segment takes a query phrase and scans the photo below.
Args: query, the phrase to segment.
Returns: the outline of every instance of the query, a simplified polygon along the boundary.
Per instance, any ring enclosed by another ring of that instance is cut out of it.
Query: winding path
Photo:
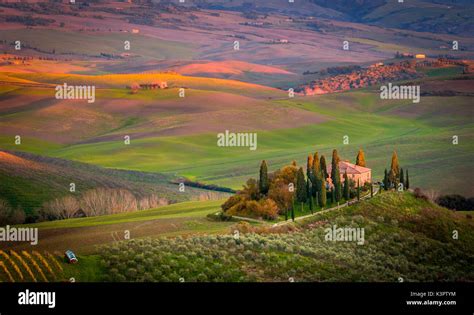
[[[358,201],[351,200],[351,201],[346,202],[337,206],[319,211],[314,213],[298,217],[296,217],[294,221],[291,219],[286,220],[273,224],[272,227],[276,227],[288,224],[294,222],[302,220],[322,214],[331,211],[352,205],[358,202]],[[267,221],[250,218],[243,217],[237,216],[231,216],[234,218],[239,220],[257,223],[269,224]],[[380,188],[379,186],[374,186],[374,190],[373,195],[374,196],[379,192]],[[371,198],[369,192],[368,194],[360,198],[360,200],[365,200]]]

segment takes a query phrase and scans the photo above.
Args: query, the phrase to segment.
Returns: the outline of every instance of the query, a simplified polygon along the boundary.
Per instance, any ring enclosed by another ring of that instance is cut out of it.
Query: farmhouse
[[[157,81],[150,83],[146,83],[140,84],[140,89],[164,89],[168,88],[168,85],[166,81]]]
[[[361,186],[368,182],[370,183],[372,179],[371,178],[371,169],[353,164],[347,161],[339,161],[339,166],[341,181],[341,183],[344,183],[344,173],[347,172],[348,177],[350,181],[353,180],[356,185],[359,180]],[[332,186],[332,181],[330,177],[326,179],[330,186]],[[328,174],[331,174],[331,165],[328,165],[327,170]]]

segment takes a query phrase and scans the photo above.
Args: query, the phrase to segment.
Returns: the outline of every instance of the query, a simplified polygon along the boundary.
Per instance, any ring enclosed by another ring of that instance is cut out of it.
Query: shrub
[[[441,196],[436,199],[436,203],[440,205],[449,209],[456,210],[474,210],[474,198],[469,198],[469,199],[457,194],[450,194],[452,195],[447,195]]]
[[[243,200],[243,196],[239,195],[241,194],[237,194],[232,196],[221,205],[221,207],[224,212],[228,210],[233,207],[239,203],[241,203]]]
[[[236,215],[247,216],[257,218],[270,219],[270,220],[278,218],[278,207],[275,202],[271,199],[263,199],[259,201],[252,200],[241,203],[235,205],[227,211],[227,215]]]
[[[415,188],[413,194],[415,198],[420,199],[427,201],[428,201],[428,197],[424,194],[420,188]]]
[[[25,222],[25,215],[24,211],[20,208],[18,208],[14,209],[14,208],[10,206],[8,202],[2,199],[0,199],[0,226],[1,226],[9,224],[21,224]]]

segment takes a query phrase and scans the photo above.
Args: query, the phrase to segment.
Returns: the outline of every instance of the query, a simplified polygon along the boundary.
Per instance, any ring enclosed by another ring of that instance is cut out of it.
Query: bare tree
[[[124,189],[114,189],[98,188],[92,190],[86,191],[82,196],[80,200],[80,207],[87,216],[94,216],[127,212],[138,210],[138,205],[137,200],[133,194],[129,191]]]
[[[48,202],[43,205],[43,212],[46,216],[55,218],[56,219],[64,219],[73,218],[79,209],[79,204],[76,198],[72,196],[65,196],[67,197],[58,198],[54,200]]]
[[[138,203],[139,205],[139,210],[143,210],[155,208],[160,207],[158,206],[168,205],[169,203],[167,199],[158,197],[156,194],[151,194],[151,195],[141,198]]]
[[[432,189],[430,189],[424,192],[427,197],[431,202],[435,202],[437,198],[438,198],[440,194],[439,191]]]

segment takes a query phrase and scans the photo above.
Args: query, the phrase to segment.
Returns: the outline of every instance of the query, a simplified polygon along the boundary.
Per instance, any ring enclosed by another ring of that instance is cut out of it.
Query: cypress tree
[[[291,212],[291,216],[293,223],[295,220],[294,205],[293,207],[292,205]]]
[[[395,188],[397,187],[397,183],[399,178],[395,175],[395,172],[391,169],[388,174],[388,179],[389,187],[391,188]]]
[[[334,149],[332,154],[331,165],[331,174],[330,174],[332,181],[332,183],[334,186],[337,180],[337,176],[336,178],[335,174],[338,164],[338,156],[337,151],[338,150]]]
[[[315,152],[313,158],[313,162],[311,174],[312,175],[311,180],[313,184],[313,187],[317,188],[315,189],[317,190],[313,189],[313,196],[314,196],[316,191],[317,191],[318,184],[317,179],[319,175],[320,171],[320,162],[318,154],[318,152]]]
[[[389,183],[387,169],[385,169],[384,173],[384,177],[383,181],[384,189],[387,190],[389,189]]]
[[[331,194],[330,192],[331,198],[331,204],[332,204],[334,203],[336,198],[335,197],[335,190],[333,186],[331,189]]]
[[[309,154],[307,160],[307,169],[306,171],[307,177],[309,180],[312,176],[313,160],[313,155]]]
[[[392,155],[391,166],[391,171],[393,172],[393,176],[398,180],[398,179],[400,175],[400,171],[398,157],[396,151],[394,151]]]
[[[315,175],[319,173],[321,169],[320,162],[318,154],[318,152],[315,152],[313,158],[313,164],[312,169],[313,171],[313,175]]]
[[[326,180],[329,176],[328,171],[327,173],[327,168],[326,161],[324,155],[322,155],[320,159],[320,166],[321,170],[323,173],[324,180]]]
[[[366,164],[365,157],[364,153],[362,149],[359,149],[359,151],[356,158],[356,165],[364,167],[366,167]]]
[[[314,206],[317,208],[319,205],[319,196],[320,192],[318,190],[315,195],[315,199]]]
[[[334,161],[338,163],[339,163],[340,159],[338,155],[338,153],[336,149],[333,149],[332,156],[332,161]]]
[[[326,189],[326,183],[324,178],[321,178],[321,184],[320,199],[320,203],[321,207],[325,207],[326,205],[327,200]]]
[[[349,181],[347,173],[347,170],[344,174],[344,198],[347,200],[351,199],[350,198],[350,192]]]
[[[321,171],[320,162],[317,151],[314,155],[313,161],[312,174],[312,183],[313,181],[312,190],[312,195],[315,196],[321,189]]]
[[[333,185],[333,189],[335,190],[334,195],[335,193],[335,201],[340,201],[342,197],[340,174],[339,166],[339,162],[340,160],[336,149],[333,150],[332,158],[331,177]]]
[[[370,187],[370,195],[372,199],[373,196],[373,185],[371,182]]]
[[[357,188],[357,199],[359,202],[360,198],[360,182],[358,179]]]
[[[335,188],[335,193],[336,201],[338,201],[338,202],[342,200],[343,196],[342,184],[340,180],[339,179],[338,183]]]
[[[296,186],[297,192],[296,190],[297,196],[297,201],[301,203],[301,209],[303,212],[303,206],[304,204],[307,200],[307,190],[305,178],[303,169],[304,168],[300,167],[297,174],[297,181]]]
[[[405,187],[404,172],[402,167],[400,170],[400,175],[399,182],[403,185],[403,189],[407,188]]]
[[[309,178],[307,178],[306,183],[306,191],[307,199],[309,203],[310,208],[311,212],[313,210],[312,208],[313,204],[312,197],[312,186],[311,182]]]
[[[409,179],[408,170],[406,170],[405,186],[406,189],[409,189]]]
[[[265,160],[263,160],[260,167],[260,172],[259,177],[260,175],[259,183],[259,187],[260,193],[264,194],[265,196],[268,192],[269,188],[268,169],[267,164]]]

